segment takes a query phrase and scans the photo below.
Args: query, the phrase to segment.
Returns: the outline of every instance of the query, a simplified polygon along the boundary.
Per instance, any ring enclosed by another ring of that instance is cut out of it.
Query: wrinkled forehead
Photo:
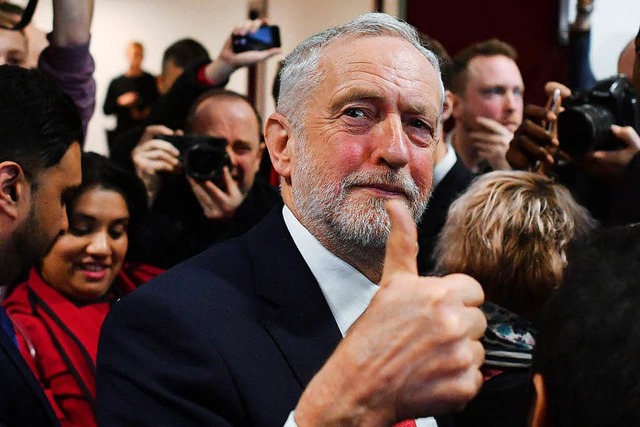
[[[260,123],[255,111],[249,103],[243,99],[238,97],[223,95],[218,95],[203,100],[196,108],[194,112],[189,131],[196,133],[206,133],[214,129],[218,129],[222,127],[229,128],[242,128],[253,133],[260,135]]]
[[[320,74],[320,86],[326,86],[327,82],[340,86],[349,86],[359,82],[376,81],[382,85],[387,84],[394,85],[408,93],[410,89],[414,89],[421,86],[429,88],[429,92],[440,94],[436,103],[441,106],[444,91],[440,75],[425,55],[405,39],[391,35],[345,37],[324,47],[317,67]],[[431,93],[428,98],[435,99]]]

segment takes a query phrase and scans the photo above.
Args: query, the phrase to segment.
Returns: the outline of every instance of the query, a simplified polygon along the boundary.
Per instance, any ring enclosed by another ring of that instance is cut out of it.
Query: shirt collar
[[[457,157],[453,148],[452,143],[452,138],[453,132],[449,132],[445,138],[446,149],[447,149],[445,156],[435,165],[433,175],[433,187],[435,188],[444,178],[453,167],[457,160]]]
[[[341,332],[344,337],[349,328],[365,310],[378,289],[377,285],[352,266],[332,253],[319,242],[298,220],[286,205],[283,208],[283,216],[285,224],[295,244],[317,281]]]

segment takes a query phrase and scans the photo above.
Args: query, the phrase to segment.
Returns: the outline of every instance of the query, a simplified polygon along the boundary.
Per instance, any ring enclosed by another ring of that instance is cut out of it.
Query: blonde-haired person
[[[575,201],[567,189],[546,176],[525,171],[497,171],[480,176],[452,205],[435,249],[436,274],[445,274],[457,272],[468,274],[480,282],[485,292],[486,302],[482,307],[489,324],[483,340],[486,356],[483,372],[485,384],[481,392],[458,417],[456,425],[525,426],[529,402],[528,391],[532,351],[535,344],[535,324],[541,308],[561,281],[566,264],[566,252],[570,243],[587,235],[597,225],[589,213]]]

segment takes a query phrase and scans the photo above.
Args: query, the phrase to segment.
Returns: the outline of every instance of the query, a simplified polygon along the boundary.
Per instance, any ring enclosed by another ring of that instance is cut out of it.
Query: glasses
[[[32,18],[38,2],[38,0],[0,0],[0,28],[18,31],[26,27],[30,22]]]

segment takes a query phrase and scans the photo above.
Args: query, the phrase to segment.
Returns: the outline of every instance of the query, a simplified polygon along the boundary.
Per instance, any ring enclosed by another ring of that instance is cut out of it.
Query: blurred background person
[[[131,41],[126,48],[126,56],[128,63],[127,71],[110,82],[106,97],[103,106],[104,115],[116,114],[116,125],[115,129],[107,131],[107,140],[110,148],[115,138],[143,121],[149,114],[151,107],[158,97],[157,81],[155,77],[142,69],[142,65],[144,57],[144,47],[140,42]]]
[[[504,42],[496,39],[492,39],[472,44],[453,57],[452,91],[454,95],[453,110],[452,114],[455,120],[455,126],[449,134],[448,139],[467,168],[475,173],[482,173],[492,170],[511,169],[504,156],[514,133],[522,121],[524,101],[524,83],[516,61],[517,55],[516,49]]]
[[[43,388],[62,426],[95,426],[95,368],[98,338],[103,321],[113,302],[163,271],[154,267],[127,262],[128,243],[130,234],[134,233],[146,209],[146,201],[143,187],[136,177],[110,163],[106,158],[94,153],[83,154],[82,165],[82,184],[74,193],[68,204],[69,228],[59,236],[47,254],[30,272],[28,280],[16,287],[3,302],[3,306],[13,321],[20,351]]]
[[[185,128],[186,134],[221,138],[225,142],[222,151],[228,156],[229,164],[224,166],[219,181],[196,179],[185,173],[185,145],[182,152],[173,144],[160,138],[164,135],[182,135],[162,125],[148,126],[132,154],[135,171],[145,184],[152,212],[152,218],[148,225],[148,238],[144,238],[145,242],[156,241],[150,245],[148,262],[168,268],[208,248],[213,244],[243,234],[260,221],[270,210],[282,201],[277,190],[258,174],[265,146],[261,133],[262,122],[255,109],[247,98],[234,92],[222,89],[212,89],[198,98],[190,109]]]
[[[479,177],[452,205],[435,249],[436,269],[437,274],[466,273],[480,282],[485,293],[485,302],[482,307],[489,325],[482,340],[485,351],[485,362],[482,368],[485,383],[479,394],[456,418],[456,426],[525,426],[530,402],[528,391],[532,353],[535,343],[535,326],[541,309],[553,291],[560,285],[566,264],[566,251],[571,242],[585,238],[596,224],[586,210],[576,203],[567,189],[543,175],[519,171],[495,171]]]

